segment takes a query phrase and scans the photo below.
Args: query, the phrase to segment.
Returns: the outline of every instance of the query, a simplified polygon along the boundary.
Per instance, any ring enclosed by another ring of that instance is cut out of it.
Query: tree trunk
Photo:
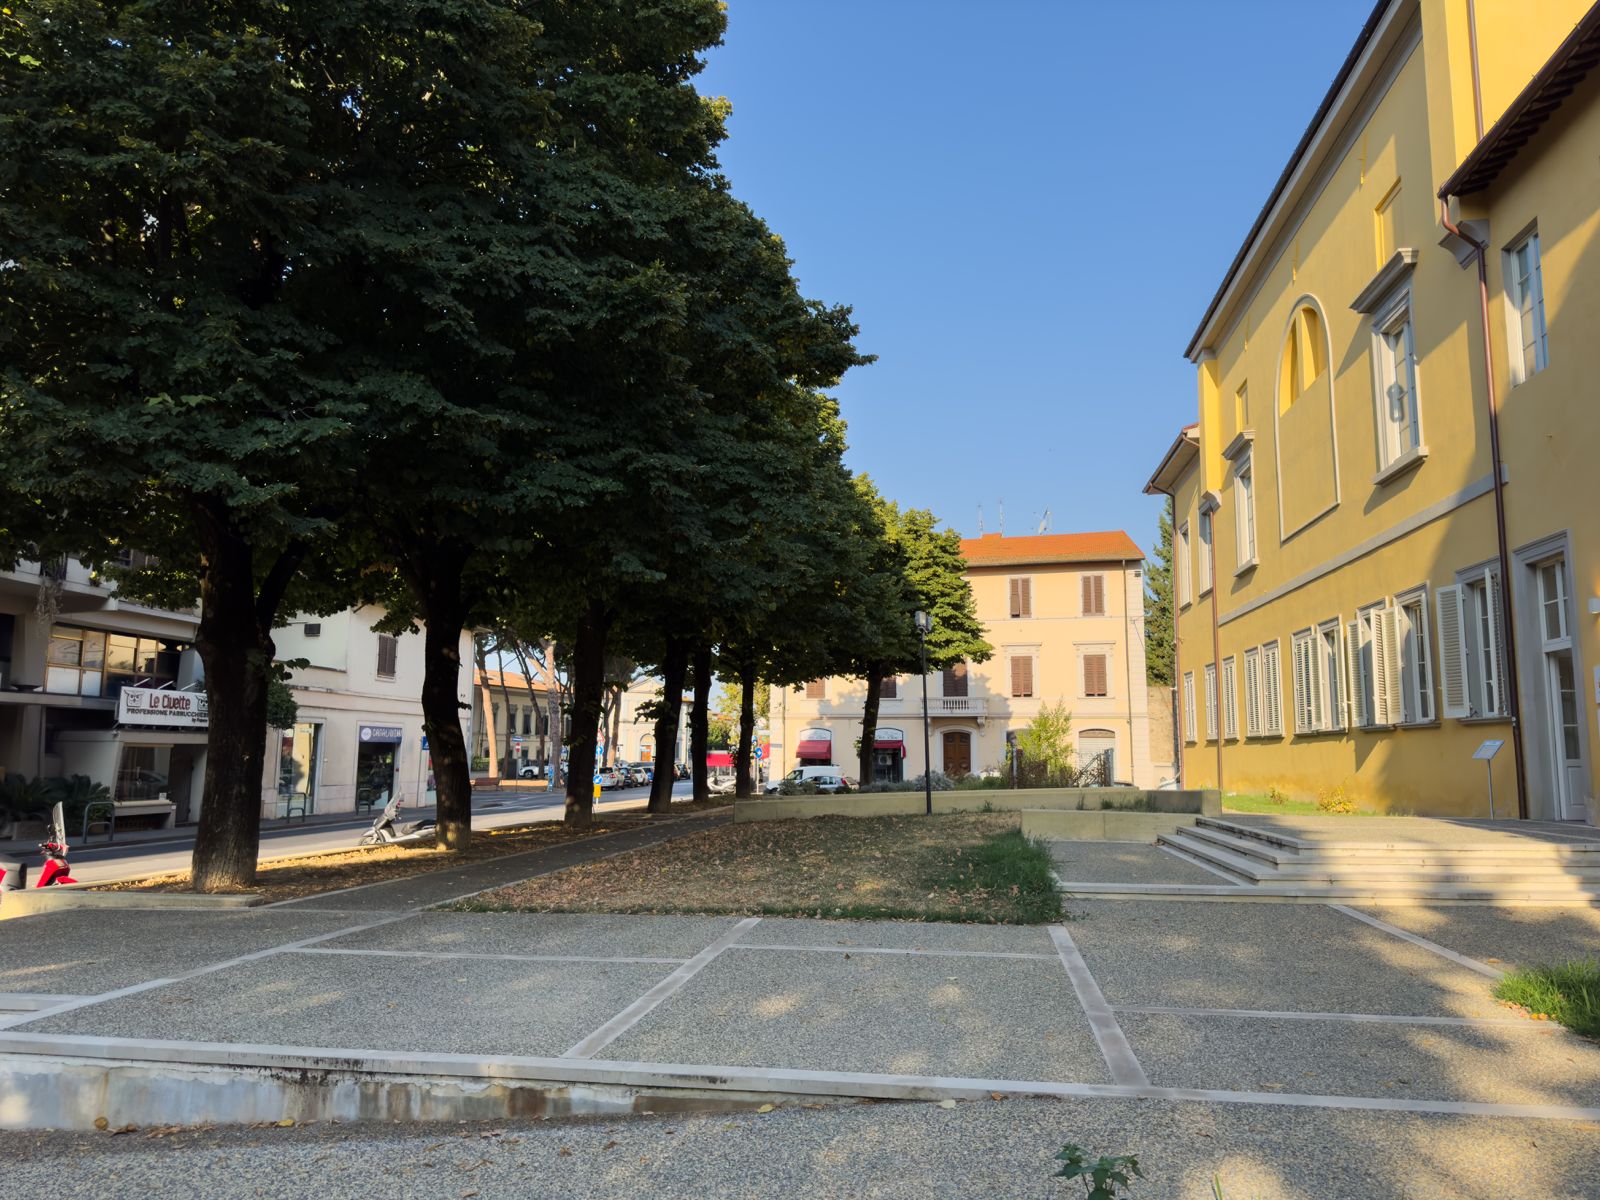
[[[487,661],[482,639],[474,635],[475,683],[484,716],[486,754],[488,775],[492,779],[497,779],[499,775],[498,763],[497,734],[492,697],[488,679]],[[469,755],[469,777],[470,773],[470,759]]]
[[[551,719],[550,730],[551,744],[548,774],[548,788],[552,793],[561,777],[561,753],[564,742],[564,709],[565,689],[561,683],[558,675],[556,642],[550,640],[544,644],[546,681],[551,694]]]
[[[754,691],[756,684],[756,669],[752,666],[741,666],[739,673],[742,690],[738,752],[736,762],[736,798],[750,798],[752,794],[751,772],[754,731]]]
[[[709,645],[700,645],[695,650],[693,668],[694,703],[691,713],[689,758],[691,766],[693,800],[706,800],[710,797],[707,760],[709,735],[709,711],[712,683],[712,653]]]
[[[858,783],[863,789],[875,781],[875,744],[881,696],[881,687],[883,671],[878,663],[868,664],[866,683],[867,687],[862,719]]]
[[[231,528],[224,515],[208,508],[200,513],[196,525],[202,555],[201,616],[195,643],[205,667],[209,715],[203,800],[191,868],[194,891],[220,892],[249,887],[254,881],[258,856],[266,741],[268,686],[275,648],[271,634],[283,593],[299,566],[301,552],[291,549],[282,554],[257,593],[252,545]]]
[[[514,758],[513,749],[516,734],[514,713],[512,709],[509,685],[506,683],[503,658],[503,642],[497,635],[496,642],[496,653],[501,665],[498,670],[507,725],[502,762],[501,779],[508,777],[515,779],[520,766]]]
[[[465,625],[465,608],[460,595],[460,574],[456,572],[453,580],[441,580],[425,615],[425,671],[421,694],[425,732],[429,740],[437,791],[437,845],[448,850],[465,850],[471,842],[472,796],[469,753],[461,726],[458,690],[461,670],[460,637]]]
[[[599,732],[605,688],[605,665],[606,643],[612,617],[597,601],[590,604],[579,623],[573,651],[571,733],[566,793],[565,821],[569,826],[585,827],[592,822],[593,808],[592,780],[596,767],[596,742]]]
[[[672,749],[676,745],[682,709],[681,698],[688,665],[689,653],[687,642],[669,639],[661,667],[662,681],[662,705],[655,722],[655,760],[648,809],[651,813],[669,812],[675,776],[672,767]],[[663,760],[663,748],[668,752]],[[661,768],[664,760],[668,769]]]

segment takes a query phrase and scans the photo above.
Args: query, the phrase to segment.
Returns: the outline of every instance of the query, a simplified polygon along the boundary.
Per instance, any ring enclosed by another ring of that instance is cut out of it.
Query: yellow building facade
[[[1173,496],[1179,716],[1184,786],[1317,797],[1339,792],[1364,807],[1424,814],[1488,816],[1492,783],[1496,815],[1594,821],[1600,681],[1600,526],[1581,455],[1600,444],[1600,415],[1583,382],[1600,364],[1592,320],[1600,303],[1594,149],[1600,129],[1600,7],[1549,0],[1392,0],[1377,6],[1203,317],[1187,352],[1198,372],[1198,419],[1173,442],[1145,490]]]
[[[1072,716],[1071,736],[1079,763],[1108,754],[1113,779],[1149,788],[1172,776],[1171,752],[1152,746],[1145,679],[1143,553],[1124,532],[1007,537],[995,534],[962,541],[976,611],[994,655],[984,663],[965,663],[928,675],[929,747],[934,769],[954,776],[1004,770],[1009,736],[1027,727],[1045,705],[1064,704]],[[836,677],[772,691],[774,775],[781,775],[800,765],[835,764],[852,778],[858,773],[858,750],[866,689],[863,680]],[[879,780],[913,779],[923,773],[922,677],[908,675],[885,681],[875,745]]]

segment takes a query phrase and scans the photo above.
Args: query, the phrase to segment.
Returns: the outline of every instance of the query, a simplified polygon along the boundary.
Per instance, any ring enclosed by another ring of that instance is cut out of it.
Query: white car
[[[841,767],[831,766],[808,766],[796,768],[781,779],[770,782],[764,787],[764,792],[769,795],[778,794],[783,783],[797,784],[814,783],[822,792],[834,792],[843,787],[854,791],[857,785],[853,779],[843,774]]]

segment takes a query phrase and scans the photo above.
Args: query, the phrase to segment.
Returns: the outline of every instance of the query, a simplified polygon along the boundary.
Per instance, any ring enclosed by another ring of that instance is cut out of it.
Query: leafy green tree
[[[1154,555],[1145,566],[1145,644],[1147,680],[1150,684],[1172,686],[1174,682],[1174,660],[1175,636],[1173,595],[1172,544],[1173,538],[1172,501],[1169,497],[1160,517],[1158,542]]]
[[[1072,717],[1063,700],[1052,704],[1042,704],[1039,711],[1026,727],[1015,735],[1014,743],[1024,762],[1042,771],[1047,776],[1055,776],[1070,771],[1074,762],[1074,747],[1071,740]]]

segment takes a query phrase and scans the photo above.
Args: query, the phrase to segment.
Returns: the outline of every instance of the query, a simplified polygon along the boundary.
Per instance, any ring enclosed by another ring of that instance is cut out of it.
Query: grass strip
[[[1497,998],[1525,1009],[1534,1017],[1552,1019],[1574,1032],[1588,1038],[1600,1040],[1600,961],[1588,958],[1521,969],[1508,973],[1496,987],[1494,993]]]
[[[1061,896],[1054,886],[1051,855],[1042,841],[1025,837],[1017,828],[992,837],[969,849],[958,851],[953,867],[930,881],[931,886],[948,894],[964,897],[986,895],[1007,902],[1012,914],[1009,919],[1016,923],[1043,923],[1059,919],[1061,912]]]

